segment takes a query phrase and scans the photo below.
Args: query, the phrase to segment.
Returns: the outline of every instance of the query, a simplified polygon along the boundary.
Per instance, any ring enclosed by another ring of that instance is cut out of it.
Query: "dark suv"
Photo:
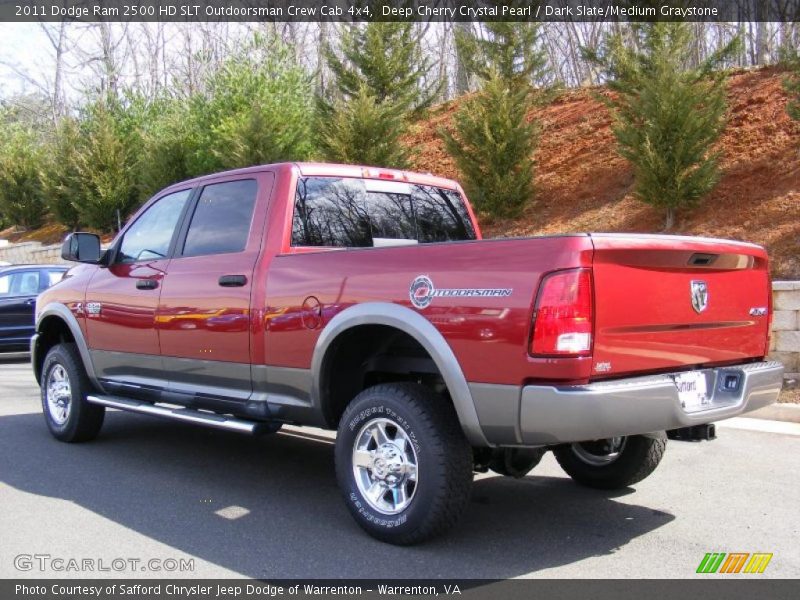
[[[34,314],[37,295],[62,279],[68,267],[61,265],[20,265],[0,268],[0,351],[28,351],[31,338],[35,332]]]

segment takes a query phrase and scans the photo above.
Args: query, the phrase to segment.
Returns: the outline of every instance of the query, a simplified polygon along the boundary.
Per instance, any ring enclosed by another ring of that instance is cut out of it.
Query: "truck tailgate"
[[[687,368],[692,366],[746,361],[767,354],[770,296],[767,257],[763,248],[750,244],[690,237],[594,234],[593,272],[595,295],[595,338],[593,356],[592,377],[617,376],[625,373]]]

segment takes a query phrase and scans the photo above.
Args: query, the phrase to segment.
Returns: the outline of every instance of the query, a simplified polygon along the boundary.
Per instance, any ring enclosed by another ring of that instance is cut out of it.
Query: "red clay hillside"
[[[730,76],[728,126],[720,144],[723,151],[722,179],[715,189],[696,210],[680,213],[673,233],[720,237],[755,242],[767,246],[772,260],[772,272],[774,279],[800,278],[800,126],[789,118],[786,112],[787,97],[781,85],[786,74],[775,68],[737,72]],[[617,155],[608,110],[593,97],[604,88],[568,90],[547,107],[530,112],[541,120],[542,132],[537,154],[536,198],[516,221],[482,222],[485,237],[550,234],[581,231],[660,232],[664,226],[662,213],[632,198],[632,173],[625,160]],[[459,175],[435,130],[448,126],[458,100],[435,108],[428,119],[416,125],[406,140],[417,152],[413,168],[457,179]]]

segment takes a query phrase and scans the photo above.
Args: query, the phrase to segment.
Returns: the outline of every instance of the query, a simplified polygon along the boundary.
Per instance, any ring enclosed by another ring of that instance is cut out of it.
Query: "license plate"
[[[677,375],[674,380],[677,388],[680,402],[682,407],[688,412],[700,410],[710,403],[707,395],[706,378],[704,373],[700,372],[688,372]]]

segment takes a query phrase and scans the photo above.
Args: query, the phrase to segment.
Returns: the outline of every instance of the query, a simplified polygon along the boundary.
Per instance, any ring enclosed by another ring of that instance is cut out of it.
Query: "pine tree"
[[[531,85],[545,85],[548,73],[546,52],[538,44],[540,29],[538,23],[516,22],[486,22],[482,24],[487,36],[478,36],[473,29],[457,29],[455,36],[458,54],[462,59],[468,72],[482,80],[487,80],[494,72],[508,82]]]
[[[422,50],[420,27],[412,22],[370,22],[364,25],[354,24],[346,26],[342,34],[340,43],[341,59],[330,46],[324,50],[327,65],[334,77],[334,88],[326,99],[330,101],[337,98],[348,100],[361,94],[362,87],[381,104],[389,103],[395,105],[400,112],[417,112],[430,106],[441,94],[441,83],[432,76],[432,63]]]
[[[48,156],[40,172],[40,177],[43,187],[45,200],[48,210],[55,220],[73,230],[77,230],[80,224],[80,217],[76,202],[80,199],[83,190],[81,177],[77,167],[76,156],[76,150],[81,143],[80,125],[75,118],[66,117],[57,126],[54,138],[48,145],[47,152]]]
[[[526,122],[526,114],[529,107],[529,87],[511,85],[501,76],[493,74],[485,81],[481,92],[466,100],[454,116],[454,135],[441,130],[447,151],[454,159],[461,173],[466,192],[477,210],[497,217],[512,217],[517,215],[533,195],[534,163],[532,157],[538,139],[536,124]]]
[[[321,150],[328,159],[334,162],[403,168],[408,164],[408,153],[404,145],[398,142],[405,128],[403,116],[394,105],[387,101],[380,102],[363,87],[349,100],[338,100],[334,105],[329,115],[327,125],[321,133],[318,142]]]
[[[665,229],[673,227],[678,210],[694,206],[713,189],[719,178],[720,153],[713,148],[725,126],[726,92],[724,73],[716,69],[735,53],[738,43],[736,39],[713,54],[699,66],[689,67],[688,62],[692,41],[692,31],[687,23],[631,23],[631,30],[635,43],[623,40],[621,34],[611,34],[598,52],[584,50],[585,56],[605,72],[615,96],[603,99],[611,109],[615,120],[613,130],[618,146],[618,152],[632,164],[635,175],[635,196],[644,202],[665,210]]]
[[[112,100],[99,100],[89,106],[82,124],[81,138],[73,158],[79,184],[79,197],[74,200],[81,223],[103,231],[117,230],[118,220],[124,220],[138,203],[137,173],[134,167],[139,150],[135,131],[127,130],[121,107]]]
[[[370,22],[346,26],[341,38],[340,55],[331,48],[325,48],[326,63],[333,76],[332,85],[317,96],[316,136],[318,149],[327,160],[359,163],[397,168],[408,167],[408,153],[400,143],[410,118],[429,106],[441,94],[441,83],[431,76],[432,64],[422,51],[419,25],[411,22]]]
[[[43,155],[35,132],[23,124],[16,123],[3,127],[0,133],[0,214],[8,224],[17,225],[27,228],[36,228],[42,225],[46,210],[41,182],[39,176]]]
[[[539,25],[535,23],[485,23],[486,37],[478,37],[473,29],[459,30],[457,41],[460,56],[464,56],[466,69],[481,82],[481,89],[477,94],[463,102],[454,116],[453,132],[440,130],[446,149],[458,166],[467,193],[477,209],[489,216],[515,217],[534,196],[534,154],[538,140],[538,123],[527,121],[528,110],[547,96],[542,89],[534,90],[532,83],[541,84],[547,77],[546,58],[538,45]]]
[[[787,112],[792,119],[800,120],[800,54],[795,54],[788,62],[788,66],[792,70],[792,74],[784,80],[784,86],[789,96],[789,100],[787,104]]]

